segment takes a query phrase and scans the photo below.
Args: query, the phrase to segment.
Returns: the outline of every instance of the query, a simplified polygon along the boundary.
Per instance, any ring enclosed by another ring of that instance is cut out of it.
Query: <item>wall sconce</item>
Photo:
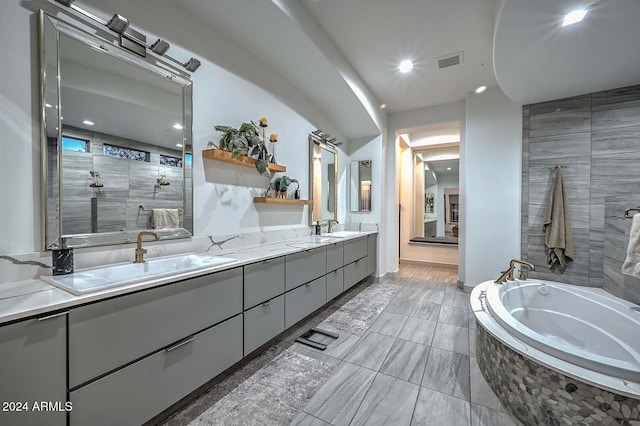
[[[125,48],[145,58],[147,48],[156,54],[165,58],[183,67],[188,71],[193,73],[200,67],[201,62],[194,58],[190,58],[185,64],[166,54],[166,52],[170,47],[169,43],[159,38],[152,46],[146,45],[146,35],[136,31],[129,27],[130,24],[127,18],[119,14],[115,14],[108,22],[92,14],[73,4],[74,0],[49,0],[72,9],[84,16],[101,25],[104,25],[114,32],[120,35],[120,45]]]
[[[114,14],[112,18],[107,22],[107,27],[113,31],[121,35],[126,31],[129,26],[129,20],[123,16],[118,14]]]
[[[170,46],[169,43],[161,39],[159,39],[150,46],[151,50],[155,53],[159,55],[164,55],[164,53],[168,50]]]
[[[89,186],[93,188],[100,188],[104,186],[100,181],[100,172],[98,171],[92,170],[91,169],[90,174],[93,179],[92,183]]]
[[[165,186],[170,185],[170,182],[167,180],[165,175],[160,175],[156,182],[157,186]]]

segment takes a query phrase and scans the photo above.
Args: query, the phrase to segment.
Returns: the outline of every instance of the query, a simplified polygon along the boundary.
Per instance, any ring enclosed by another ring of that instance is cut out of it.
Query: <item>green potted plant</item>
[[[237,129],[230,126],[222,125],[218,125],[214,126],[215,130],[222,133],[218,146],[212,141],[208,145],[231,153],[231,158],[236,158],[241,155],[246,155],[256,160],[255,165],[257,170],[260,174],[264,174],[269,171],[268,167],[269,155],[265,144],[259,133],[257,126],[252,122],[245,122]]]

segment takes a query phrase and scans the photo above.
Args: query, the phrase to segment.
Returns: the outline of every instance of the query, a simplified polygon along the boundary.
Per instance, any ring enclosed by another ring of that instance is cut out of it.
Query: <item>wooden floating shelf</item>
[[[217,149],[208,149],[202,151],[203,158],[211,159],[213,160],[225,162],[242,166],[247,167],[255,168],[256,160],[253,159],[246,156],[239,156],[235,158],[231,158],[231,154],[230,152]],[[282,165],[272,163],[268,163],[268,167],[271,172],[286,172],[286,167]]]
[[[254,197],[254,203],[280,204],[297,205],[310,205],[314,204],[312,200],[292,199],[285,198],[263,197]]]

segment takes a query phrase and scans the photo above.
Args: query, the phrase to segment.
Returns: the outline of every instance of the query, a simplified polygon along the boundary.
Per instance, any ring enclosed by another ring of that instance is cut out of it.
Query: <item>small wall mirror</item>
[[[351,161],[349,169],[349,176],[350,211],[355,212],[364,212],[371,211],[371,201],[372,165],[372,160],[364,160],[362,161]]]
[[[310,216],[310,225],[317,221],[328,220],[337,220],[337,203],[338,197],[337,192],[338,156],[336,150],[320,141],[310,135],[309,140],[310,164],[310,193],[313,201],[312,212]]]
[[[45,249],[62,246],[75,247],[133,242],[139,230],[154,229],[164,238],[188,238],[193,231],[191,166],[192,162],[191,141],[192,85],[186,74],[155,59],[135,56],[117,46],[113,35],[103,29],[79,22],[69,23],[41,12],[40,19],[41,40],[42,124],[44,211]]]
[[[456,244],[458,240],[459,208],[459,142],[449,144],[442,144],[435,147],[415,149],[413,153],[414,175],[414,202],[411,242],[424,242]]]

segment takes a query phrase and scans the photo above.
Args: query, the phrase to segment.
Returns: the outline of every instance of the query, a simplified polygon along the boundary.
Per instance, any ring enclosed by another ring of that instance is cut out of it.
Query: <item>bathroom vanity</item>
[[[375,272],[377,253],[377,233],[354,233],[344,238],[312,237],[272,244],[268,248],[257,246],[236,255],[236,262],[157,280],[76,296],[54,287],[12,298],[11,310],[0,302],[0,375],[3,379],[0,395],[2,401],[25,404],[29,411],[17,411],[15,404],[6,408],[11,410],[0,413],[0,424],[86,425],[142,424],[162,412],[334,298]],[[33,411],[34,404],[43,401],[51,402],[45,411]],[[24,285],[25,291],[38,285],[35,281]]]

